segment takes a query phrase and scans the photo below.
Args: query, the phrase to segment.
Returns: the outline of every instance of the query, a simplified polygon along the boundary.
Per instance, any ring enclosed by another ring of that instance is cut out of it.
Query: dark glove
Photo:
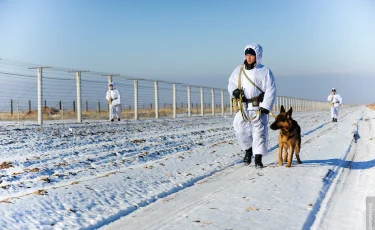
[[[269,110],[268,110],[264,108],[260,107],[259,110],[261,114],[269,114]]]
[[[234,90],[233,93],[233,97],[237,99],[239,99],[240,98],[241,90],[239,90],[238,88]]]

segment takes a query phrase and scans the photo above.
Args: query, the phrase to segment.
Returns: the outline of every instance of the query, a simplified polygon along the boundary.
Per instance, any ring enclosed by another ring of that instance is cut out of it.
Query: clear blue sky
[[[336,86],[346,102],[355,103],[364,103],[375,102],[375,98],[369,83],[374,87],[375,65],[375,0],[309,0],[241,1],[150,1],[42,0],[0,0],[0,57],[8,59],[62,67],[77,68],[116,73],[145,78],[171,80],[198,85],[211,85],[222,88],[226,88],[229,75],[242,60],[244,46],[255,41],[264,47],[263,63],[272,69],[277,80],[279,94],[314,99],[326,98],[332,86]],[[362,95],[354,95],[354,91],[362,89]]]

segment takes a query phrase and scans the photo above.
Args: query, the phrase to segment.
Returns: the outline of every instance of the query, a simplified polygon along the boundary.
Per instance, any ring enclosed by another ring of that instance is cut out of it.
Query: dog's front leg
[[[279,166],[282,166],[283,164],[282,154],[283,150],[284,147],[282,142],[279,142],[279,151],[278,156],[279,162]]]
[[[291,167],[292,163],[293,156],[295,147],[296,146],[292,145],[290,147],[290,152],[288,158],[288,162],[286,166],[287,167]]]
[[[288,160],[288,147],[289,149],[288,144],[284,144],[284,149],[285,153],[284,156],[284,162],[286,163]]]

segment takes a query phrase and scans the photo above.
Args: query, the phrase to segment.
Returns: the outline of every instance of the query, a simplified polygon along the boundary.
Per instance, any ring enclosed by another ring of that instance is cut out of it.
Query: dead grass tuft
[[[11,162],[2,162],[0,165],[0,169],[7,169],[13,167],[14,167]]]

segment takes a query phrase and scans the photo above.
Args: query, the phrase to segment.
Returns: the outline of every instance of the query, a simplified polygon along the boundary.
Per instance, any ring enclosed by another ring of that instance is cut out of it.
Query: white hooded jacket
[[[116,106],[121,104],[121,96],[119,91],[117,90],[119,89],[113,88],[113,90],[109,89],[107,92],[106,97],[107,101],[111,98],[113,99],[112,104],[112,106]]]
[[[335,95],[331,94],[328,96],[327,100],[332,103],[333,103],[333,107],[340,107],[338,106],[342,104],[342,99],[340,95],[336,93]]]
[[[251,48],[255,51],[256,55],[256,65],[253,69],[249,70],[244,69],[249,78],[265,93],[264,97],[263,102],[260,103],[260,107],[262,107],[270,111],[271,111],[276,97],[276,86],[274,77],[270,69],[261,64],[263,48],[259,44],[253,43],[245,46],[244,53],[247,48]],[[244,91],[245,97],[248,99],[258,96],[261,92],[245,77],[243,73],[241,75],[241,84]],[[229,94],[233,97],[233,91],[238,88],[238,83],[239,73],[242,65],[239,65],[232,73],[229,79],[228,90]],[[249,109],[250,111],[253,105],[249,104]]]

